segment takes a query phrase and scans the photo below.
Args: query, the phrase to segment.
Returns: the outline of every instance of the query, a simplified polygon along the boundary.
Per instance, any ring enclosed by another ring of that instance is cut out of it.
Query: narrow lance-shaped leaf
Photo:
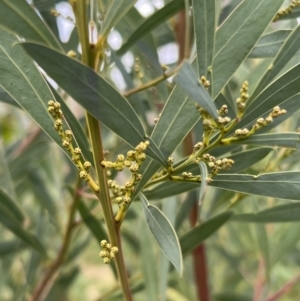
[[[271,173],[254,176],[254,175],[241,174],[237,175],[231,174],[217,175],[210,184],[210,186],[217,187],[223,189],[249,194],[292,200],[300,200],[300,172],[296,171],[297,172],[287,172]]]
[[[228,221],[231,216],[232,216],[233,212],[230,211],[226,211],[204,222],[198,226],[197,226],[188,232],[180,238],[180,242],[182,249],[182,253],[185,255],[189,252],[191,251],[200,244],[211,235],[215,232],[224,224]]]
[[[12,232],[19,238],[27,244],[35,249],[39,252],[43,254],[45,254],[45,252],[44,248],[36,236],[35,236],[24,229],[21,227],[20,222],[10,210],[10,208],[5,206],[7,202],[3,203],[2,201],[0,204],[0,223]]]
[[[233,216],[231,220],[238,222],[244,222],[265,223],[269,223],[292,222],[300,222],[300,202],[296,202],[292,203],[276,206],[253,213],[238,214]]]
[[[24,221],[25,216],[24,214],[17,204],[1,189],[0,190],[0,204],[1,204],[8,209],[13,216],[21,223]]]
[[[206,111],[215,119],[218,119],[218,114],[214,104],[208,93],[205,89],[200,83],[190,64],[186,62],[184,62],[174,80],[187,94],[191,97]]]
[[[214,49],[215,31],[215,0],[192,0],[193,10],[193,16],[195,36],[196,40],[197,56],[198,68],[199,76],[205,76],[207,79],[209,74],[208,68],[212,66],[212,62]]]
[[[48,136],[62,148],[60,137],[54,129],[53,125],[53,121],[47,111],[47,102],[54,98],[44,80],[34,64],[28,57],[22,48],[18,45],[12,46],[16,43],[19,42],[17,38],[3,30],[0,29],[0,37],[1,41],[0,52],[0,66],[1,70],[0,75],[0,85],[7,94],[13,99],[35,120]]]
[[[32,43],[23,43],[22,46],[30,55],[47,73],[55,81],[71,96],[78,102],[93,116],[118,135],[133,147],[137,146],[141,141],[146,141],[147,138],[142,125],[137,115],[128,101],[105,80],[91,69],[72,59],[56,51],[44,46]],[[147,150],[148,155],[164,165],[166,164],[161,152],[157,152],[157,148],[150,144]]]
[[[207,167],[205,163],[201,161],[201,162],[198,163],[201,175],[200,193],[199,194],[199,205],[201,205],[202,201],[204,195],[208,180],[208,172]]]
[[[136,29],[122,46],[117,52],[118,56],[123,54],[132,46],[138,41],[147,35],[152,30],[160,25],[168,19],[184,8],[184,1],[182,0],[175,0],[177,1],[172,1],[164,6],[164,7],[156,12],[147,19],[137,28]]]
[[[251,51],[247,58],[249,59],[252,58],[271,58],[275,57],[280,48],[284,42],[291,32],[291,30],[279,30],[264,35],[261,37],[255,46]]]
[[[283,0],[267,0],[263,1],[259,0],[244,0],[224,22],[217,31],[216,38],[215,56],[213,61],[212,76],[212,98],[214,98],[218,95],[237,69],[246,58],[255,44],[266,29],[283,2]]]
[[[275,106],[279,105],[284,102],[288,99],[300,92],[300,64],[297,65],[285,73],[273,82],[254,99],[247,109],[245,115],[238,125],[239,128],[252,125],[257,119],[270,110],[272,110]]]
[[[174,229],[171,224],[163,213],[156,207],[150,204],[149,203],[144,195],[141,193],[139,194],[143,205],[144,211],[148,225],[154,237],[158,244],[161,249],[171,262],[179,273],[182,274],[182,268],[183,270],[182,261],[182,254],[177,235]]]
[[[100,222],[91,214],[86,206],[83,201],[79,200],[77,208],[83,221],[89,229],[98,242],[104,239],[107,239],[107,235]]]
[[[285,41],[268,69],[266,71],[255,90],[251,95],[249,101],[250,103],[252,99],[255,99],[255,96],[259,94],[275,77],[281,70],[291,59],[296,53],[299,49],[300,30],[300,26],[297,26],[291,33]]]
[[[6,28],[6,29],[15,33],[19,36],[28,40],[34,41],[45,44],[56,49],[60,50],[62,49],[59,43],[47,26],[29,4],[27,1],[13,0],[0,0],[0,24]]]
[[[133,6],[137,0],[113,0],[105,16],[104,22],[103,23],[101,27],[101,30],[100,35],[107,36],[110,31],[122,18],[130,9]]]
[[[250,136],[249,138],[241,139],[232,142],[231,144],[239,144],[252,145],[263,146],[284,147],[296,149],[299,149],[300,145],[300,135],[297,133],[269,133],[265,134],[261,134]]]

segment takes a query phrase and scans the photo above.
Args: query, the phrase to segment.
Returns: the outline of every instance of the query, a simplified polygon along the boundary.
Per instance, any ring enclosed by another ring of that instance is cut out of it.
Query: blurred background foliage
[[[9,213],[5,206],[5,195],[0,203],[0,301],[25,300],[43,275],[48,264],[55,258],[63,240],[76,172],[74,167],[67,157],[12,100],[0,89],[0,129],[1,133],[0,154],[0,189],[16,202]],[[269,293],[278,291],[295,276],[299,278],[300,256],[300,234],[298,222],[273,223],[243,223],[230,221],[205,241],[208,264],[208,273],[213,301],[237,301],[264,300]],[[162,64],[172,68],[177,64],[180,54],[178,35],[179,13],[184,7],[184,1],[139,0],[110,33],[107,60],[102,73],[121,93],[163,74]],[[69,300],[74,301],[85,300],[96,301],[121,300],[121,292],[116,280],[113,267],[104,265],[98,254],[100,250],[99,242],[105,235],[100,205],[87,188],[82,187],[79,208],[75,218],[73,239],[66,259],[47,297],[47,301]],[[167,283],[166,300],[197,300],[193,276],[193,262],[190,254],[184,257],[185,268],[182,279],[173,269],[167,279],[162,279],[161,269],[166,260],[154,241],[145,223],[141,205],[137,201],[132,207],[122,227],[125,259],[135,300],[151,300],[151,289],[146,284],[152,283],[157,291],[165,291],[157,284]],[[225,97],[235,99],[244,80],[250,81],[250,92],[277,52],[286,36],[297,24],[297,14],[290,18],[271,24],[265,34],[282,31],[282,38],[273,43],[261,41],[235,73],[226,87]],[[288,202],[277,199],[241,194],[208,186],[200,215],[206,219],[229,208],[238,213],[255,212]],[[66,2],[54,0],[33,0],[28,2],[48,25],[61,42],[65,51],[78,50],[78,38],[70,5]],[[155,126],[154,120],[161,111],[174,85],[173,81],[169,79],[155,86],[128,98],[149,134]],[[288,149],[266,148],[254,165],[243,169],[242,173],[256,174],[274,171],[299,170],[299,152]],[[166,205],[180,237],[190,229],[188,213],[195,203],[190,202],[192,191],[163,199],[153,196],[155,205],[164,209]],[[103,126],[104,146],[109,152],[106,159],[113,160],[117,154],[126,152],[129,148],[123,141],[109,130]],[[237,0],[217,0],[216,5],[219,12],[219,25],[223,22],[241,1]],[[298,105],[294,115],[273,128],[272,132],[299,131]],[[83,123],[84,110],[58,88],[57,92],[66,102],[74,114]],[[151,17],[153,23],[149,25],[147,35],[126,47],[132,37],[132,33]],[[298,300],[300,295],[300,281],[279,299],[286,301]],[[299,52],[295,54],[280,74],[300,62]],[[174,154],[175,159],[185,157],[184,145],[178,148]],[[251,146],[234,147],[233,154],[250,150]],[[196,124],[193,134],[196,142],[201,135]],[[100,25],[102,16],[95,11],[94,22]],[[262,288],[261,299],[254,299],[256,290]],[[98,0],[98,4],[107,8],[109,1]],[[197,51],[193,40],[191,46],[192,58]]]

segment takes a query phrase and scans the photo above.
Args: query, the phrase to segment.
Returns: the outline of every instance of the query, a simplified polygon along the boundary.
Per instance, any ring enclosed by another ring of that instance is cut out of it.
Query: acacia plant
[[[143,18],[138,9],[142,1],[130,0],[69,0],[70,12],[67,16],[57,8],[60,0],[0,0],[0,93],[2,121],[0,214],[1,300],[49,300],[197,300],[201,301],[252,300],[295,300],[300,293],[295,284],[299,281],[299,231],[293,222],[300,222],[300,201],[299,142],[299,121],[295,116],[300,107],[300,66],[299,59],[300,29],[295,19],[300,16],[300,1],[268,0],[186,0],[160,1],[161,7],[154,9],[155,1],[146,1],[154,10],[150,16]],[[158,52],[167,44],[178,45],[178,61],[162,65]],[[68,42],[62,42],[59,35],[64,25],[57,26],[57,19],[74,27]],[[118,50],[109,40],[113,33],[118,33],[122,43]],[[93,266],[98,272],[92,280],[85,281],[87,267]],[[97,290],[92,298],[88,289]]]

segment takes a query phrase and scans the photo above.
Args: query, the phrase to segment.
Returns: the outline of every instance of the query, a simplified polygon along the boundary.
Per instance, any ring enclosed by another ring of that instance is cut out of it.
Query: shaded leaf
[[[130,9],[135,3],[138,0],[116,0],[112,1],[106,14],[105,13],[105,18],[103,23],[101,27],[100,35],[107,36],[112,28],[117,24]]]
[[[63,89],[86,109],[89,113],[122,138],[130,145],[134,147],[142,141],[146,141],[147,138],[142,125],[138,117],[133,109],[126,99],[118,92],[104,79],[91,69],[72,59],[47,47],[32,43],[23,43],[22,46],[32,57],[47,73],[53,80],[57,81],[62,89]],[[155,145],[150,145],[147,150],[147,154],[162,164],[166,164],[160,153],[156,153]]]
[[[258,118],[267,112],[271,110],[276,106],[279,105],[296,94],[300,92],[299,84],[300,82],[300,74],[299,76],[300,68],[300,63],[294,67],[281,76],[273,82],[257,96],[249,106],[246,111],[245,115],[238,125],[240,129],[241,128],[253,124],[256,120]]]
[[[191,210],[197,203],[199,199],[197,190],[189,191],[186,197],[182,203],[179,209],[176,217],[175,226],[176,231],[179,229],[183,222],[186,218],[190,212]]]
[[[215,232],[224,224],[228,221],[228,219],[232,216],[233,212],[229,211],[226,211],[202,223],[191,230],[184,235],[180,238],[180,244],[182,249],[182,253],[185,255],[199,245],[206,239]]]
[[[7,255],[12,255],[17,252],[18,252],[26,247],[26,246],[23,242],[16,240],[10,240],[8,241],[0,242],[0,257]]]
[[[265,147],[258,147],[260,148],[250,149],[235,153],[229,156],[232,160],[233,159],[234,163],[230,169],[230,173],[235,173],[244,170],[249,167],[258,162],[264,158],[274,150],[273,148]],[[223,170],[222,170],[218,173],[226,173],[229,171]]]
[[[264,1],[258,0],[244,0],[223,23],[217,31],[216,36],[215,56],[213,61],[212,74],[212,98],[215,98],[230,79],[237,69],[246,58],[277,12],[284,0],[268,0]]]
[[[0,204],[6,208],[14,217],[19,223],[20,224],[24,221],[25,217],[25,215],[21,209],[2,189],[0,189]]]
[[[283,44],[270,66],[262,77],[259,82],[248,101],[251,102],[251,99],[254,99],[256,95],[258,95],[275,77],[291,59],[296,53],[299,49],[300,31],[300,26],[297,26],[290,34],[284,42]]]
[[[300,203],[296,202],[295,203],[291,203],[277,206],[259,211],[256,213],[238,214],[233,216],[231,220],[233,221],[242,222],[268,223],[289,222],[300,222]]]
[[[183,270],[182,261],[182,255],[177,235],[174,229],[164,214],[156,207],[150,204],[142,193],[139,194],[143,205],[144,211],[148,225],[154,237],[161,249],[175,267],[179,274],[182,274],[182,268]]]
[[[208,93],[204,87],[200,83],[190,64],[186,62],[184,62],[174,80],[187,94],[191,97],[206,111],[215,119],[219,117],[215,106]]]
[[[18,221],[15,216],[11,213],[10,208],[6,207],[4,203],[0,203],[0,223],[7,228],[12,232],[19,238],[24,242],[35,249],[39,252],[43,254],[45,254],[45,250],[41,243],[40,242],[37,237],[32,234],[21,227],[19,219]]]
[[[196,42],[198,69],[199,77],[204,76],[208,79],[208,70],[212,63],[213,55],[214,51],[215,31],[215,0],[201,0],[203,1],[195,0],[192,1],[193,9],[193,15],[194,27]]]
[[[278,30],[273,32],[263,35],[259,40],[255,46],[251,51],[247,58],[271,58],[275,57],[282,45],[291,32],[291,30]]]
[[[83,221],[89,229],[93,235],[97,240],[99,242],[104,239],[107,239],[108,237],[102,225],[90,212],[86,206],[83,201],[79,200],[77,207],[78,210]]]
[[[233,191],[249,194],[271,197],[292,200],[300,200],[300,172],[296,171],[288,172],[269,173],[256,176],[251,175],[243,174],[236,175],[230,174],[219,175],[213,178],[213,181],[209,184],[211,186]]]
[[[214,300],[217,301],[252,301],[253,299],[254,298],[246,295],[237,294],[229,292],[222,292],[224,293],[219,293],[215,295],[214,296]]]
[[[265,146],[284,147],[298,149],[300,146],[300,135],[297,133],[273,133],[267,134],[269,133],[265,134],[260,134],[251,136],[245,139],[242,139],[234,141],[230,144],[245,144],[250,145]]]
[[[9,94],[34,120],[53,141],[54,141],[65,151],[61,144],[61,140],[53,126],[53,121],[47,111],[48,103],[49,100],[53,99],[53,96],[46,83],[34,64],[19,45],[12,46],[18,41],[16,37],[11,35],[5,31],[0,29],[0,37],[1,41],[0,52],[0,66],[1,70],[0,75],[0,84],[5,92]]]
[[[43,175],[38,169],[34,169],[28,173],[28,180],[32,182],[31,190],[36,200],[41,206],[41,208],[45,209],[48,211],[50,220],[57,226],[57,210],[56,205],[50,193],[46,184],[47,180]]]
[[[0,24],[6,28],[7,30],[12,31],[21,37],[27,40],[36,41],[47,45],[56,49],[61,50],[60,44],[46,25],[33,9],[28,3],[27,1],[13,0],[0,0]]]
[[[299,228],[292,223],[292,224],[288,225],[288,228],[284,227],[282,227],[281,234],[275,242],[280,241],[280,245],[276,243],[276,247],[273,253],[272,252],[271,262],[271,266],[273,266],[279,261],[280,261],[291,252],[292,249],[296,247],[297,243],[300,239],[300,235]],[[298,215],[299,213],[299,207],[298,209]],[[283,210],[284,212],[284,208],[282,208]]]
[[[181,10],[184,9],[184,1],[182,0],[175,0],[177,1],[172,1],[164,6],[164,7],[156,12],[147,19],[139,26],[136,29],[126,41],[118,51],[117,54],[120,55],[124,54],[129,48],[142,38],[146,36],[150,31],[157,27],[171,17]]]

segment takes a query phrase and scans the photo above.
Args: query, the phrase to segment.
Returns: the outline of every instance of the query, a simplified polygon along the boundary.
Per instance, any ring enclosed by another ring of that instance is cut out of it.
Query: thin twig
[[[297,283],[299,280],[300,282],[300,274],[299,272],[293,279],[288,282],[279,290],[278,291],[267,298],[266,301],[276,301],[285,294],[289,292]]]
[[[181,66],[182,65],[179,65],[173,69],[154,79],[144,84],[130,90],[124,92],[123,95],[124,97],[128,97],[132,95],[150,88],[156,85],[177,73],[177,72]]]
[[[56,258],[50,266],[44,276],[40,282],[36,287],[30,300],[31,301],[43,301],[47,297],[47,293],[51,288],[54,282],[53,279],[55,274],[63,263],[67,254],[71,240],[72,232],[74,228],[73,225],[76,210],[79,198],[79,196],[77,193],[77,188],[80,182],[79,179],[74,193],[73,200],[72,205],[71,205],[68,219],[67,226],[62,245],[58,253]]]

